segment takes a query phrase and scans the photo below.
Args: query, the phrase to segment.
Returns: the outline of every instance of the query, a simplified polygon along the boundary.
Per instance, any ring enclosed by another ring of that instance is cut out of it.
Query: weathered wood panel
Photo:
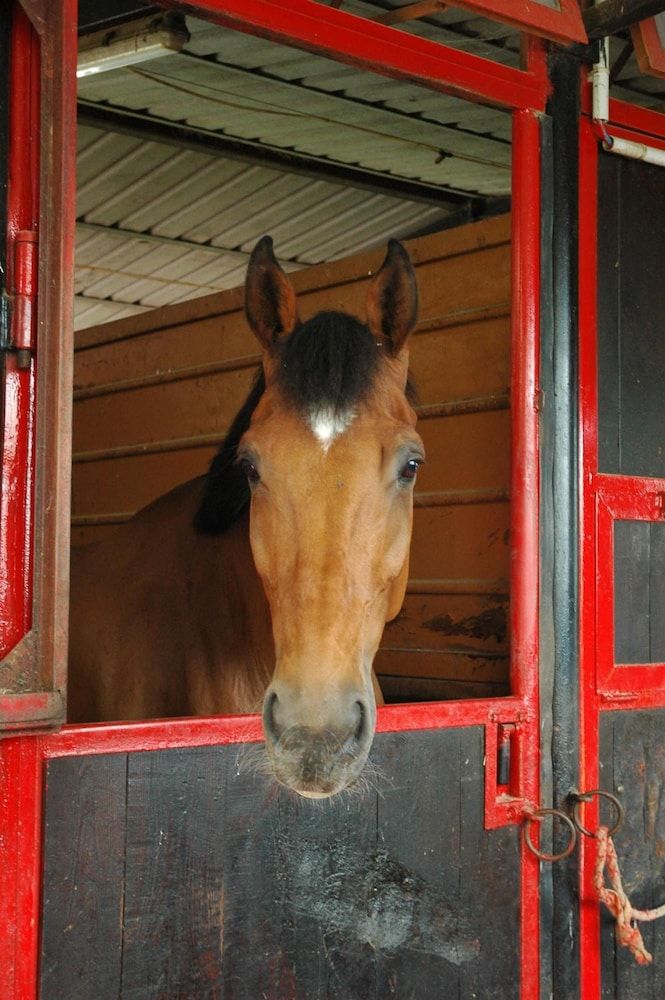
[[[501,217],[427,237],[408,245],[418,270],[422,317],[412,341],[411,366],[420,396],[420,426],[429,459],[419,479],[411,567],[411,578],[439,588],[438,613],[460,622],[488,609],[443,607],[469,580],[478,599],[496,594],[497,580],[504,596],[493,604],[505,612],[509,563],[508,545],[510,461],[510,268],[509,219]],[[239,289],[87,330],[78,334],[74,428],[73,542],[92,541],[177,484],[204,473],[256,371],[257,348],[242,313],[242,293]],[[507,642],[490,653],[478,636],[467,635],[463,649],[442,648],[431,628],[423,627],[408,647],[396,638],[400,626],[389,627],[379,663],[392,698],[445,697],[505,692],[508,678]],[[380,251],[293,274],[304,317],[324,308],[342,308],[363,314],[368,274],[382,257]]]
[[[41,996],[70,1000],[119,996],[121,981],[127,767],[127,755],[69,758],[63,768],[58,762],[48,767],[46,787],[44,880],[42,919],[50,940],[58,943],[54,948],[46,947],[41,966]]]
[[[599,193],[601,200],[599,219],[598,321],[599,325],[599,467],[602,472],[644,476],[665,477],[665,425],[662,414],[665,391],[665,340],[662,329],[662,318],[665,313],[665,287],[662,264],[665,254],[665,176],[658,166],[604,154],[599,159]]]
[[[614,577],[615,663],[665,663],[665,525],[661,522],[631,521],[616,521],[614,525]]]
[[[46,869],[43,895],[52,901],[44,916],[40,1000],[258,1000],[380,1000],[456,996],[516,1000],[519,994],[519,830],[513,827],[488,832],[483,829],[483,732],[473,728],[378,735],[372,755],[376,773],[364,794],[315,803],[286,792],[248,766],[255,749],[229,746],[118,755],[118,768],[127,771],[126,802],[117,823],[126,840],[126,867],[108,866],[102,852],[91,866],[88,851],[93,829],[106,831],[109,815],[96,809],[97,768],[108,766],[99,758],[55,760],[48,764]],[[96,912],[115,922],[116,932],[108,936]],[[67,856],[72,877],[62,880],[59,865]],[[116,969],[114,979],[98,975],[100,965]],[[78,906],[78,919],[70,922],[66,915]],[[77,977],[87,956],[84,982]]]
[[[600,732],[601,787],[617,795],[625,807],[626,817],[623,826],[614,838],[625,890],[634,906],[645,909],[663,905],[665,899],[665,710],[653,711],[602,713]],[[626,949],[616,947],[614,921],[603,907],[601,922],[602,1000],[660,1000],[665,994],[665,919],[640,925],[646,948],[654,957],[653,965],[639,967]],[[603,809],[602,818],[607,823],[610,814]]]

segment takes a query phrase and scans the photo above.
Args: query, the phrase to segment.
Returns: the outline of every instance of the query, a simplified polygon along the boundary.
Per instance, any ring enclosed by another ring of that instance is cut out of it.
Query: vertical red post
[[[517,764],[519,771],[521,796],[538,804],[540,755],[538,718],[539,558],[538,518],[539,504],[538,408],[539,317],[540,311],[540,130],[537,115],[529,111],[514,112],[512,194],[512,371],[511,386],[512,424],[511,453],[511,688],[523,700],[526,709]],[[523,1000],[538,1000],[540,965],[539,959],[540,913],[538,860],[522,843],[521,975]]]
[[[37,995],[41,867],[42,750],[40,737],[31,736],[0,740],[0,855],[2,859],[2,872],[0,884],[0,994],[4,1000],[33,1000]]]
[[[2,436],[2,485],[0,509],[0,659],[4,658],[30,629],[32,617],[32,537],[34,478],[35,362],[24,365],[16,352],[6,352],[4,368],[4,398]],[[17,252],[21,232],[36,233],[39,209],[39,113],[40,67],[39,41],[23,10],[15,3],[12,30],[10,81],[7,246],[7,286],[12,297],[22,276],[21,254]],[[35,318],[20,312],[13,317],[12,332],[28,345],[32,339],[31,330],[17,330],[17,321],[33,323]]]

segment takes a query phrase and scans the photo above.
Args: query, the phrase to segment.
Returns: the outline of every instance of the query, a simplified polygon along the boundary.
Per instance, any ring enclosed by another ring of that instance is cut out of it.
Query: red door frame
[[[585,790],[602,787],[599,756],[599,733],[601,712],[665,707],[665,665],[639,665],[614,667],[614,602],[612,526],[616,517],[644,520],[660,520],[663,511],[655,503],[655,494],[665,492],[665,481],[632,476],[603,475],[598,473],[598,435],[597,266],[598,154],[600,137],[589,116],[589,91],[585,86],[584,101],[586,112],[580,123],[580,238],[579,309],[580,335],[580,521],[581,527],[580,620],[580,789]],[[597,1000],[601,997],[600,940],[600,913],[593,882],[596,854],[594,841],[582,836],[580,848],[580,877],[581,993],[585,1000]],[[614,101],[610,102],[610,135],[641,141],[665,148],[665,115]],[[598,820],[596,799],[586,807],[585,821],[593,829]]]
[[[0,598],[2,677],[0,700],[0,730],[41,728],[64,720],[66,676],[71,445],[73,259],[75,183],[76,31],[76,1],[68,0],[51,5],[45,0],[15,0],[13,5],[10,91],[7,254],[12,348],[6,358],[6,404],[1,432],[3,452],[0,561]]]
[[[0,579],[4,581],[2,597],[2,631],[0,635],[0,660],[4,659],[30,629],[32,621],[32,541],[33,527],[35,366],[19,367],[16,353],[7,351],[5,359],[5,396],[0,453],[2,457],[0,504]],[[13,83],[9,103],[10,142],[8,163],[7,214],[7,288],[12,290],[21,284],[15,264],[17,238],[20,233],[36,233],[38,228],[40,63],[38,39],[26,15],[18,9],[13,27],[14,43],[11,50],[10,77]],[[26,339],[31,340],[29,329]]]
[[[505,698],[385,707],[379,710],[378,732],[461,726],[485,727],[485,825],[490,828],[518,821],[539,802],[538,611],[539,550],[538,539],[539,473],[538,444],[538,382],[540,275],[540,178],[540,132],[537,112],[543,110],[548,90],[543,45],[529,41],[526,70],[512,70],[306,0],[242,0],[201,0],[196,11],[230,26],[332,55],[387,76],[413,80],[425,86],[502,106],[513,110],[512,332],[511,674],[512,694]],[[32,1000],[37,994],[42,827],[41,809],[45,763],[50,757],[252,741],[262,738],[258,717],[172,720],[129,724],[67,727],[54,735],[10,738],[0,743],[0,768],[3,774],[0,840],[6,862],[0,906],[0,926],[9,930],[0,940],[0,987],[4,1000]],[[537,1000],[539,992],[539,862],[524,846],[522,850],[521,1000]],[[497,734],[501,723],[513,724],[511,780],[508,786],[497,785]]]

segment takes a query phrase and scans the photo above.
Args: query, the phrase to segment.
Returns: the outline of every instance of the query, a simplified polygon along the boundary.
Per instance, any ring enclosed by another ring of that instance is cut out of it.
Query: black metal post
[[[543,128],[542,188],[543,192],[542,232],[543,236],[541,388],[543,392],[541,431],[541,522],[542,526],[541,579],[542,604],[541,613],[543,752],[543,790],[554,806],[560,809],[577,783],[579,754],[578,693],[579,634],[578,537],[578,146],[580,62],[562,50],[551,55],[550,70],[553,92]],[[543,996],[551,996],[556,1000],[574,1000],[579,997],[579,973],[577,859],[573,857],[555,864],[543,880]],[[552,834],[554,852],[563,848],[558,839],[566,834],[556,826]]]

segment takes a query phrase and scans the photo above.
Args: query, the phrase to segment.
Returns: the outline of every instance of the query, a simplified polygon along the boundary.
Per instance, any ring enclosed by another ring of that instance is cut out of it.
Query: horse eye
[[[399,474],[399,482],[406,483],[413,481],[416,477],[418,470],[422,463],[422,460],[414,458],[406,462],[406,463],[402,468]]]
[[[245,458],[244,458],[239,461],[240,469],[246,477],[250,485],[256,485],[260,480],[260,475],[257,468],[252,462]]]

